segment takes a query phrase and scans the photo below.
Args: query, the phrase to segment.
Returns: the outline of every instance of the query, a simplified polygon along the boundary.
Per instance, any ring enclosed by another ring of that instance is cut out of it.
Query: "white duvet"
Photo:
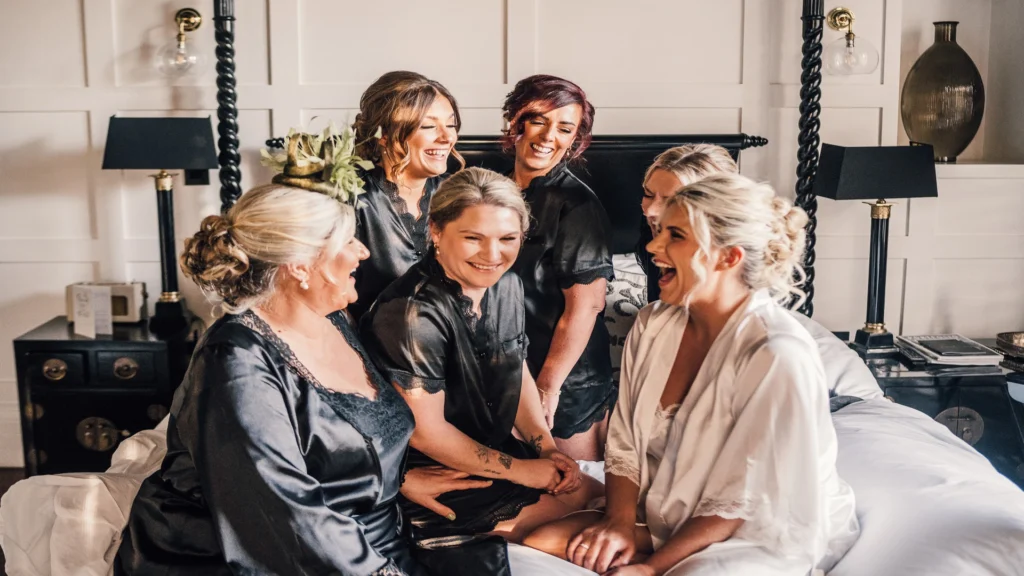
[[[867,398],[832,415],[838,438],[838,472],[854,490],[862,535],[831,573],[835,576],[1024,576],[1024,493],[995,470],[986,459],[939,424],[918,411],[886,401],[866,366],[847,346],[813,320],[797,315],[819,345],[830,388],[837,394]],[[134,497],[142,480],[159,468],[165,449],[166,418],[156,430],[140,432],[120,444],[107,473],[37,476],[15,484],[0,501],[0,542],[7,560],[8,576],[105,576],[111,573],[111,564]],[[513,575],[589,575],[588,571],[525,547],[509,546]],[[603,481],[601,463],[583,463],[585,471]]]
[[[831,573],[835,576],[935,575],[1005,576],[1024,573],[1024,493],[992,468],[985,458],[920,412],[878,398],[847,406],[833,416],[839,442],[839,473],[854,489],[862,532],[858,541]],[[16,483],[0,502],[0,534],[9,576],[107,576],[131,502],[141,480],[158,468],[164,449],[162,429],[137,434],[119,446],[109,473],[40,476]],[[584,575],[592,573],[526,548],[510,546],[510,558],[514,575]],[[600,477],[600,468],[591,467],[589,471]]]

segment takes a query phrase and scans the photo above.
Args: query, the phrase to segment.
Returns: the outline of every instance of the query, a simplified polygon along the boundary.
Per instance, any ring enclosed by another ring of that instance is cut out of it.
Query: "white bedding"
[[[924,414],[886,401],[868,369],[852,351],[816,322],[798,315],[820,346],[831,390],[838,394],[870,398],[833,414],[839,444],[838,472],[854,489],[862,534],[857,542],[830,574],[834,576],[945,575],[997,576],[1024,575],[1024,493],[992,468],[985,458]],[[142,432],[124,441],[115,453],[108,473],[38,476],[15,484],[0,501],[0,537],[9,576],[107,576],[131,503],[141,481],[159,467],[165,449],[164,420],[157,430]],[[510,562],[515,576],[545,575],[584,576],[592,573],[525,547],[510,546]],[[603,481],[601,463],[584,463],[584,470]]]
[[[862,532],[859,540],[832,572],[832,576],[943,575],[1002,576],[1024,573],[1024,493],[992,468],[986,459],[938,424],[917,411],[877,398],[843,408],[833,416],[839,440],[839,472],[855,491]],[[157,468],[164,449],[161,430],[136,434],[118,448],[111,471],[103,475],[79,474],[34,477],[16,484],[0,501],[0,532],[9,576],[107,575],[134,494],[142,479]],[[510,559],[515,576],[542,574],[581,576],[592,573],[524,547],[510,546]],[[592,464],[588,471],[600,478],[600,468]]]

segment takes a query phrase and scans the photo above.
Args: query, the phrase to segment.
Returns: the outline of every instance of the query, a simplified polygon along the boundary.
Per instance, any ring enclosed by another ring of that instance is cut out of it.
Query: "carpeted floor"
[[[8,488],[16,482],[24,478],[24,471],[20,469],[0,468],[0,497],[8,490]],[[0,574],[6,575],[4,568],[6,563],[1,549],[0,551]]]

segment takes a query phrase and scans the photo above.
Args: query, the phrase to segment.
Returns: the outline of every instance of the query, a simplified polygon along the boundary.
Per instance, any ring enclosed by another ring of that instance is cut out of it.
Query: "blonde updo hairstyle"
[[[438,96],[449,100],[455,115],[454,121],[456,133],[460,132],[462,123],[458,104],[452,95],[443,85],[420,74],[408,71],[393,71],[384,74],[371,84],[360,97],[359,111],[353,125],[359,144],[356,149],[356,154],[381,166],[385,157],[391,162],[393,173],[386,176],[395,179],[409,166],[409,150],[406,142],[419,128],[430,107]],[[463,168],[466,162],[454,148],[451,154]],[[382,132],[382,140],[373,137],[378,127]]]
[[[738,173],[738,166],[726,148],[710,144],[696,144],[694,145],[684,145],[671,148],[658,155],[646,171],[644,178],[644,183],[649,179],[654,170],[661,169],[672,173],[682,182],[693,182],[714,174],[725,173]]]
[[[511,179],[493,171],[478,167],[471,167],[459,171],[444,181],[435,192],[430,202],[429,217],[432,226],[439,232],[448,224],[458,219],[466,209],[474,206],[487,205],[508,208],[517,214],[521,227],[521,232],[525,234],[529,227],[530,221],[529,209],[522,196],[519,186]]]
[[[742,264],[741,279],[750,290],[767,289],[773,298],[783,304],[796,296],[798,306],[806,296],[798,287],[807,278],[801,265],[805,248],[805,226],[809,220],[806,213],[786,199],[779,197],[770,185],[756,182],[741,175],[724,173],[709,176],[686,186],[669,201],[668,205],[687,209],[690,227],[699,248],[694,255],[691,265],[700,285],[706,279],[707,273],[703,263],[712,248],[740,247],[745,255]],[[684,305],[689,303],[690,293],[684,299]]]
[[[324,194],[276,184],[257,187],[242,195],[225,216],[211,215],[203,220],[197,233],[185,241],[185,249],[180,258],[180,267],[185,276],[194,281],[206,295],[220,304],[224,311],[237,314],[264,302],[275,292],[280,268],[288,264],[312,264],[322,253],[330,257],[338,254],[354,235],[355,221],[353,208]]]

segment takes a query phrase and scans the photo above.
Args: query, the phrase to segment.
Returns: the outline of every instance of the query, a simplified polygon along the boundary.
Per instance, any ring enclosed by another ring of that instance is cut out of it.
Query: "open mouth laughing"
[[[666,286],[674,280],[677,274],[676,269],[668,264],[655,258],[653,262],[660,269],[661,273],[659,281],[659,286],[662,287]]]

